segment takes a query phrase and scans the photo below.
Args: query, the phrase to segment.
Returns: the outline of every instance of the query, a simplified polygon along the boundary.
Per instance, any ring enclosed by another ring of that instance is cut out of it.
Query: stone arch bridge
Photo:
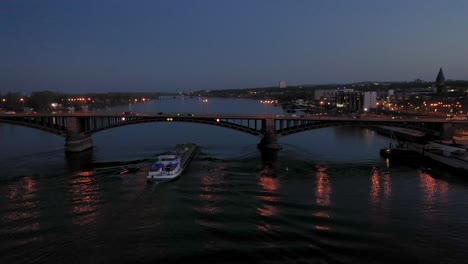
[[[247,115],[227,114],[155,113],[133,113],[129,115],[120,113],[65,113],[61,114],[41,113],[34,114],[0,114],[0,123],[8,123],[42,130],[65,138],[65,150],[69,152],[80,152],[93,146],[92,134],[117,127],[152,122],[185,122],[205,124],[233,129],[256,136],[260,138],[259,148],[280,149],[277,139],[280,137],[309,130],[334,126],[399,127],[421,132],[433,138],[450,139],[454,130],[458,128],[468,126],[468,121],[460,120],[446,120],[442,118],[426,117],[404,117],[396,119],[389,117],[367,117],[363,116],[359,118],[345,116],[287,115],[278,115],[256,114]]]

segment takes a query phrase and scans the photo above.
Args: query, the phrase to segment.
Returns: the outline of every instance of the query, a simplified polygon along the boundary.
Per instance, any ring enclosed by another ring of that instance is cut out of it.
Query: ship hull
[[[198,146],[192,143],[185,143],[176,145],[173,150],[162,155],[158,156],[158,161],[155,162],[148,173],[147,180],[151,182],[166,181],[172,181],[178,179],[183,173],[195,154],[198,148]]]

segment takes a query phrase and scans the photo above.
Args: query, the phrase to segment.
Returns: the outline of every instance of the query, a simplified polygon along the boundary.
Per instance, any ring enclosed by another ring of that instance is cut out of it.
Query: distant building
[[[441,67],[439,71],[439,72],[436,78],[435,84],[436,90],[437,88],[436,93],[439,94],[440,94],[444,92],[445,84],[445,78]]]
[[[330,98],[332,97],[334,98],[337,91],[338,90],[324,90],[316,89],[318,90],[314,90],[314,99],[317,100],[321,100],[326,98]]]
[[[461,110],[460,113],[466,115],[468,115],[468,96],[466,96],[464,100],[461,103],[462,106],[460,110]]]
[[[388,91],[386,99],[388,101],[393,101],[395,98],[395,90],[393,89],[388,89]]]
[[[286,82],[284,81],[279,81],[279,88],[286,88]]]
[[[434,91],[433,87],[419,88],[420,87],[416,88],[408,88],[406,92],[405,91],[405,95],[430,95],[434,93]]]
[[[364,93],[360,92],[350,92],[338,91],[336,94],[336,98],[335,100],[337,109],[338,108],[340,108],[345,109],[349,111],[360,111],[364,110]]]
[[[377,92],[373,91],[369,92],[364,92],[364,96],[363,109],[364,111],[368,111],[371,109],[376,109],[377,105]]]
[[[353,89],[349,89],[343,88],[345,89],[330,89],[324,90],[320,89],[314,90],[314,99],[317,100],[329,100],[329,98],[335,98],[337,93],[340,91],[343,92],[352,92],[355,90]]]

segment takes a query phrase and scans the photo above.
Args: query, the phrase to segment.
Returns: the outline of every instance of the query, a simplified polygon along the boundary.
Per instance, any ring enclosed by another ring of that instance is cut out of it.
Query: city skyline
[[[349,2],[337,1],[134,1],[12,1],[0,1],[0,57],[0,92],[14,91],[23,92],[46,90],[69,92],[93,92],[150,91],[170,92],[206,89],[234,89],[277,86],[280,80],[288,85],[348,83],[367,81],[409,81],[417,79],[433,81],[441,66],[447,79],[467,80],[468,40],[464,28],[468,21],[464,13],[468,8],[468,2],[462,1],[441,2],[437,1],[393,1],[389,2],[357,1]]]

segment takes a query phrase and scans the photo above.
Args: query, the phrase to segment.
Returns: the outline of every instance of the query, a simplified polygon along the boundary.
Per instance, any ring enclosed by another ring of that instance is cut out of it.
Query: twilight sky
[[[45,90],[71,92],[152,91],[190,91],[202,89],[223,89],[274,86],[284,79],[288,85],[338,83],[365,81],[408,81],[419,78],[433,82],[441,66],[447,79],[468,79],[468,1],[464,0],[397,0],[385,1],[363,0],[160,0],[0,0],[0,94],[10,91],[27,92]]]

